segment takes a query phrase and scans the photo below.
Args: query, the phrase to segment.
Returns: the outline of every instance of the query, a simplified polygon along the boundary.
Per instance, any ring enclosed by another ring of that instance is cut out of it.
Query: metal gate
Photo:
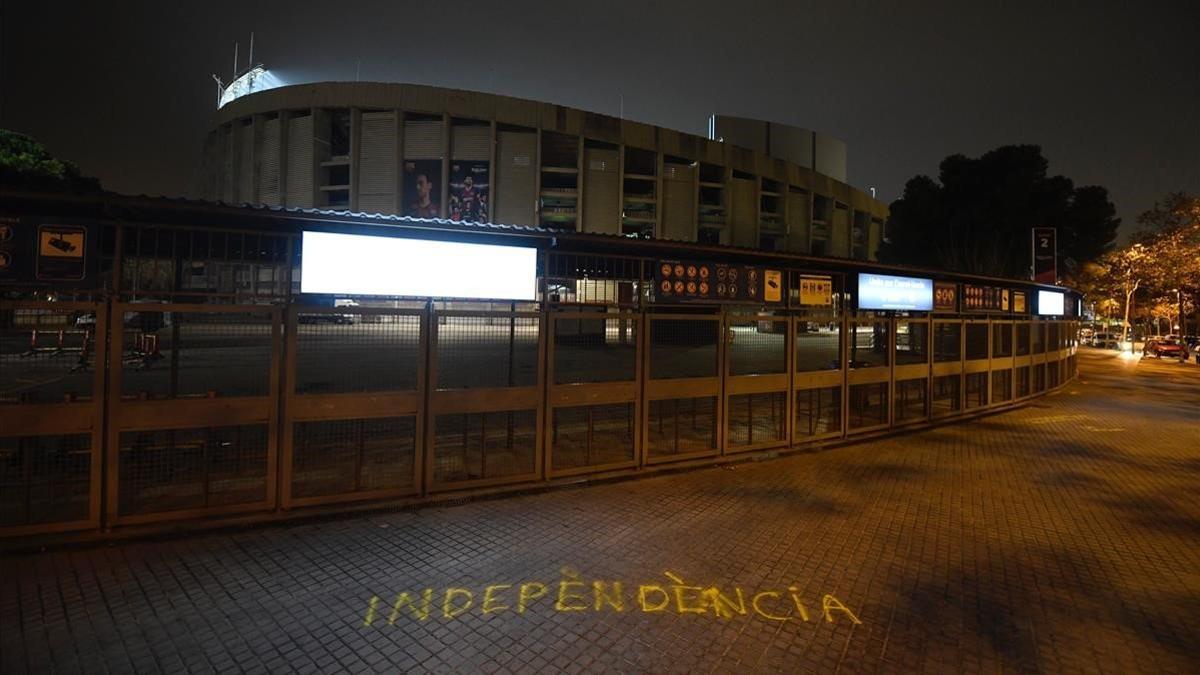
[[[892,320],[875,317],[859,317],[847,320],[847,397],[846,428],[848,434],[880,430],[890,426],[891,372],[893,345]]]
[[[719,453],[724,441],[722,378],[724,351],[721,347],[723,321],[720,315],[652,314],[646,314],[647,333],[643,376],[644,380],[643,415],[645,463],[652,464],[712,456]]]
[[[642,378],[640,365],[643,359],[642,316],[631,312],[568,311],[550,312],[548,321],[550,353],[547,376],[548,400],[546,446],[548,458],[547,469],[549,477],[633,467],[640,461],[642,417],[639,392]]]
[[[504,311],[482,310],[434,310],[429,339],[429,432],[425,434],[426,453],[431,459],[424,468],[427,488],[432,492],[536,480],[544,476],[544,444],[539,430],[544,428],[544,397],[545,327],[541,311]]]
[[[423,459],[421,439],[425,437],[425,399],[428,341],[428,311],[420,309],[358,308],[321,308],[294,306],[287,313],[287,362],[284,395],[280,491],[282,508],[339,502],[407,496],[420,493]]]
[[[100,525],[104,395],[104,362],[107,315],[104,303],[70,302],[21,302],[0,300],[0,537],[95,528]]]
[[[788,445],[791,424],[790,379],[794,322],[785,317],[771,314],[729,314],[725,316],[724,365],[725,451],[729,453],[784,446]]]
[[[112,303],[107,453],[106,524],[110,526],[274,509],[276,494],[281,313],[278,307],[127,303]]]

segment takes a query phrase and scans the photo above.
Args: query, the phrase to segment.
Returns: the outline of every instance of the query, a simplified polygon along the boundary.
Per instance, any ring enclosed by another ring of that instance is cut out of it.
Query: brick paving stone
[[[0,672],[280,672],[531,672],[697,671],[718,672],[1200,672],[1200,396],[1200,368],[1081,352],[1081,377],[1062,390],[1017,409],[967,422],[764,461],[528,495],[285,526],[11,556],[0,559]],[[697,586],[781,592],[771,600],[789,619],[780,623],[757,615],[642,613],[635,597],[638,584],[671,584],[667,572]],[[624,612],[554,611],[555,595],[565,568],[582,579],[624,583]],[[388,626],[395,593],[462,586],[476,594],[472,611],[450,620],[441,616],[441,595],[423,622],[404,612]],[[862,623],[824,621],[820,599],[829,592],[853,610]],[[545,582],[549,592],[521,615],[512,608],[521,582]],[[502,612],[479,614],[483,586],[503,583]],[[370,596],[380,597],[374,625],[362,626]],[[802,621],[789,593],[801,598],[810,620]]]

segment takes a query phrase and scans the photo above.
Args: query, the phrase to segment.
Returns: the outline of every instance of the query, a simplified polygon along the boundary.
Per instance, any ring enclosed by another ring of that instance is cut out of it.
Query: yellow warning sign
[[[65,229],[42,228],[40,232],[39,255],[46,257],[69,258],[82,259],[84,255],[84,240],[85,234],[83,230],[73,228],[69,230]]]
[[[782,271],[766,269],[764,273],[765,286],[764,293],[764,301],[769,302],[780,302],[782,299]]]
[[[800,280],[800,304],[804,306],[811,306],[828,307],[832,306],[832,279],[828,277],[818,277],[802,276]]]

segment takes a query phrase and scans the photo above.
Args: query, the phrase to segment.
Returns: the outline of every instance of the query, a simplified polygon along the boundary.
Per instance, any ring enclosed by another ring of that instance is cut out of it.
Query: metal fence
[[[580,477],[642,471],[666,464],[710,462],[748,452],[793,448],[1011,406],[1060,386],[1075,375],[1074,321],[856,315],[834,312],[674,311],[626,305],[554,304],[538,307],[323,307],[202,303],[2,301],[0,331],[0,536],[114,528],[231,516],[276,518],[339,502],[396,503]]]

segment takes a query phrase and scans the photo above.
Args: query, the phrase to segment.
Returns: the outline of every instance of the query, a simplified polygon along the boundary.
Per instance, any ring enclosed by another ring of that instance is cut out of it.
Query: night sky
[[[1007,143],[1040,143],[1055,173],[1108,188],[1126,225],[1169,190],[1200,192],[1200,2],[1019,3],[933,2],[906,3],[780,2],[457,2],[36,2],[4,1],[0,126],[31,134],[117,192],[197,196],[200,143],[214,116],[215,88],[210,72],[229,79],[235,42],[241,42],[243,64],[250,31],[255,31],[255,56],[287,83],[346,79],[364,80],[411,82],[508,94],[617,115],[623,99],[626,118],[703,134],[710,112],[763,118],[823,131],[848,142],[850,182],[891,202],[914,173],[936,174],[938,161],[952,152],[974,155]]]

